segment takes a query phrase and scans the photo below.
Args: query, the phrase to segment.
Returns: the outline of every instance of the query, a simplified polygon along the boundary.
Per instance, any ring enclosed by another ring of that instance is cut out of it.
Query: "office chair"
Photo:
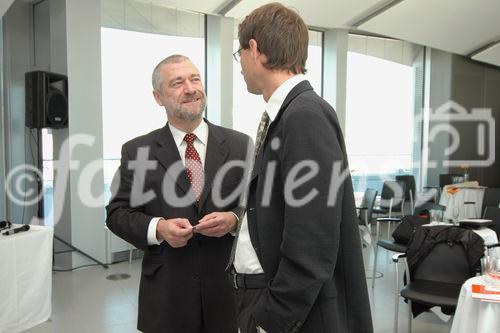
[[[363,236],[364,235],[368,234],[369,236],[370,243],[372,243],[371,238],[371,222],[373,213],[373,209],[377,195],[377,191],[368,187],[365,191],[360,207],[357,207],[358,211],[358,221],[360,230]],[[362,237],[362,240],[366,237]]]
[[[496,233],[499,240],[500,238],[500,207],[492,207],[490,206],[485,208],[485,211],[483,217],[485,219],[490,219],[496,224],[492,226],[490,228],[494,230]]]
[[[373,208],[373,213],[381,215],[387,215],[384,217],[380,217],[376,219],[377,223],[376,228],[376,236],[378,241],[379,233],[380,223],[388,223],[388,228],[387,237],[391,236],[390,235],[390,228],[392,222],[400,222],[403,214],[403,208],[405,200],[405,183],[401,181],[385,181],[382,188],[381,197],[379,205]],[[394,217],[392,213],[399,213],[399,217]]]
[[[393,256],[393,262],[397,264],[400,258],[406,258],[407,284],[400,290],[397,284],[396,288],[394,326],[394,333],[398,330],[399,295],[407,301],[409,310],[408,325],[408,332],[411,332],[412,312],[414,317],[433,306],[439,306],[444,313],[453,314],[456,308],[462,284],[468,279],[474,276],[480,265],[480,260],[484,253],[484,242],[482,238],[470,230],[452,226],[435,226],[431,227],[422,227],[417,229],[406,254],[401,253]],[[440,239],[431,246],[423,241],[424,247],[420,242],[423,237],[436,237]],[[456,239],[467,239],[466,244]],[[395,283],[399,283],[397,278]]]
[[[500,207],[500,188],[486,188],[484,194],[482,205],[481,214],[484,215],[486,207]]]
[[[405,185],[405,191],[404,196],[405,202],[409,202],[410,208],[409,214],[414,214],[414,207],[416,192],[416,186],[415,179],[413,175],[397,175],[395,178],[396,181],[400,181],[404,183]]]

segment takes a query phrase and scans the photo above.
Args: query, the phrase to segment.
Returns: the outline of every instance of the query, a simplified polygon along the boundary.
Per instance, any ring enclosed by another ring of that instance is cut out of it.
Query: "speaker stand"
[[[101,266],[106,269],[110,268],[109,267],[108,265],[103,263],[84,252],[67,242],[63,240],[59,237],[55,235],[54,234],[54,238],[65,245],[69,247],[73,251],[75,251],[81,254],[91,260],[95,262]]]
[[[37,167],[41,172],[43,176],[43,154],[42,133],[42,129],[37,127]],[[108,265],[103,263],[81,250],[57,236],[56,236],[54,231],[54,238],[65,245],[71,249],[69,252],[75,251],[81,254],[87,258],[95,262],[107,270],[109,267]],[[37,209],[37,214],[40,219],[44,219],[43,179],[38,179],[38,190],[40,194],[40,198]],[[58,253],[54,252],[54,246],[53,249],[53,256]],[[69,251],[62,251],[61,253],[65,253]]]

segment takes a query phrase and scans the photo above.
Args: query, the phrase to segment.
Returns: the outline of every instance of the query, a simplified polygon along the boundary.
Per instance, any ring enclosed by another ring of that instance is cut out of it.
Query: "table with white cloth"
[[[498,243],[498,237],[495,231],[489,228],[481,228],[479,229],[474,229],[474,231],[484,239],[484,244],[487,245],[493,245]],[[489,250],[490,255],[493,255],[500,258],[500,247],[496,247]]]
[[[8,236],[0,235],[0,328],[0,332],[14,333],[24,331],[49,319],[51,314],[52,266],[53,228],[41,226],[31,225],[30,230]]]
[[[482,205],[485,189],[485,187],[459,187],[457,192],[453,194],[444,189],[441,194],[439,204],[446,207],[444,214],[444,221],[455,219],[454,213],[455,207],[458,209],[458,220],[470,218],[481,218]],[[473,209],[475,216],[468,216],[468,209]],[[474,202],[471,207],[466,207],[465,202]]]
[[[459,297],[457,306],[452,324],[451,333],[469,333],[474,332],[483,333],[500,333],[500,303],[483,301],[472,297],[471,290],[472,284],[483,284],[483,276],[477,276],[467,280],[463,285]]]

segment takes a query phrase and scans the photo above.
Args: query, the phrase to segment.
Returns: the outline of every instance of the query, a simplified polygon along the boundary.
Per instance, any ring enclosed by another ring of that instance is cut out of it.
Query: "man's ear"
[[[252,59],[256,60],[259,56],[261,54],[258,48],[257,41],[254,39],[250,39],[249,42],[249,46],[252,58]]]
[[[257,41],[254,39],[250,39],[249,42],[249,46],[252,58],[256,63],[259,62],[263,64],[267,63],[267,56],[259,50]]]
[[[155,100],[159,106],[163,106],[160,96],[161,96],[160,92],[156,90],[153,90],[153,95],[155,99]]]

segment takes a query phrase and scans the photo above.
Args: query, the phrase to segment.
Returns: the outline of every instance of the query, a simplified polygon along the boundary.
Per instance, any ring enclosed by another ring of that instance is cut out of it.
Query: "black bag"
[[[408,215],[403,217],[401,222],[392,233],[392,236],[396,242],[402,244],[407,245],[416,229],[416,228],[429,223],[429,218],[410,215]]]

